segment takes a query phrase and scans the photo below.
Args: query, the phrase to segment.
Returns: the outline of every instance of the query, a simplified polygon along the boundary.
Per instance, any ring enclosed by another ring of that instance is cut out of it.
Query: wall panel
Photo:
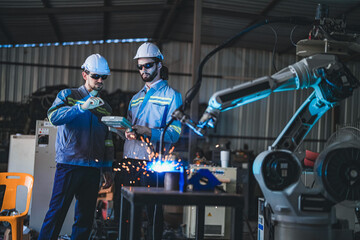
[[[112,43],[110,44],[57,46],[26,48],[0,48],[0,85],[0,101],[25,102],[32,93],[43,87],[64,84],[74,87],[83,84],[80,67],[87,56],[93,53],[99,53],[106,57],[112,70],[111,77],[106,81],[105,90],[111,93],[118,89],[125,91],[137,91],[144,85],[137,72],[133,58],[140,43]],[[245,142],[257,153],[266,149],[274,140],[298,108],[309,95],[311,90],[276,93],[265,99],[225,112],[221,115],[216,129],[208,130],[208,134],[231,137],[231,146],[233,150],[242,148]],[[206,104],[211,96],[215,91],[253,80],[259,77],[275,73],[273,66],[271,52],[241,48],[228,48],[214,55],[205,66],[202,88],[199,93],[199,102]],[[184,97],[187,90],[191,87],[192,43],[176,42],[163,44],[162,51],[165,57],[165,64],[170,70],[169,84],[182,93]],[[314,128],[307,138],[315,141],[306,141],[303,148],[319,151],[324,147],[324,142],[331,134],[332,120],[330,110]],[[360,99],[360,90],[356,90],[353,96],[340,104],[340,123],[349,123],[359,121],[360,117],[359,103]],[[295,55],[288,55],[274,56],[277,70],[287,66],[299,60]],[[349,64],[351,70],[356,77],[360,76],[359,62]],[[203,45],[201,51],[202,58],[216,47],[212,45]],[[227,138],[214,137],[207,140],[212,144],[223,141]],[[199,144],[205,144],[205,139],[200,139]]]

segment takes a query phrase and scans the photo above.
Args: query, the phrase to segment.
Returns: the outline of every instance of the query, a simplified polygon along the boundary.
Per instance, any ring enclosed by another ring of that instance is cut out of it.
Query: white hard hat
[[[90,71],[90,72],[102,75],[110,75],[110,70],[106,59],[99,54],[92,54],[87,58],[81,67],[84,70]]]
[[[134,58],[134,59],[145,58],[156,58],[160,59],[160,61],[164,59],[164,58],[158,47],[154,44],[153,43],[145,42],[138,48],[136,55]]]

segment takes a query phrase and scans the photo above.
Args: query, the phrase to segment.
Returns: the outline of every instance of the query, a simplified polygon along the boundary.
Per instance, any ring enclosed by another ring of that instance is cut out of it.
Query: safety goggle
[[[139,70],[142,70],[144,66],[145,70],[146,69],[152,68],[154,66],[155,62],[151,62],[143,64],[138,64],[137,67]]]
[[[104,75],[94,74],[90,74],[90,73],[86,71],[87,74],[91,76],[90,77],[96,80],[99,80],[97,79],[102,78],[102,80],[103,80],[107,79],[108,75]]]

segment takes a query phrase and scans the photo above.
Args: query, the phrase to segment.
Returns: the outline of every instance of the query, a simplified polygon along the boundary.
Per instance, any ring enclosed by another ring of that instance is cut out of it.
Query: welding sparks
[[[160,161],[162,160],[157,161],[153,161],[148,165],[148,169],[155,172],[179,172],[182,165],[181,162],[172,161],[169,157],[165,157],[165,161]]]
[[[134,156],[130,157],[133,159],[138,159],[138,161],[132,161],[126,156],[124,156],[124,160],[119,166],[115,171],[122,171],[122,173],[130,174],[131,178],[130,185],[136,185],[141,179],[150,177],[150,175],[156,172],[160,173],[165,172],[181,172],[185,170],[188,174],[187,164],[180,159],[179,159],[173,154],[175,147],[171,147],[167,154],[159,154],[159,152],[155,151],[154,147],[151,143],[148,138],[141,138],[141,145],[144,149],[148,155],[148,157],[136,157],[137,152],[133,152]],[[166,150],[164,147],[164,153]]]
[[[174,152],[175,147],[174,145],[169,151],[169,154],[172,154],[173,150]]]

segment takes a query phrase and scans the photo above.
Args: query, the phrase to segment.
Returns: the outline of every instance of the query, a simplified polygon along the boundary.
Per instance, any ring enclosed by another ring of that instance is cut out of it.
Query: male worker
[[[88,239],[92,227],[97,198],[100,185],[100,178],[102,172],[105,182],[103,187],[108,188],[113,182],[111,168],[113,160],[113,144],[108,129],[101,121],[102,116],[111,114],[112,109],[104,100],[99,97],[99,93],[103,88],[105,79],[110,75],[110,70],[107,62],[105,58],[98,54],[92,54],[86,60],[81,68],[83,69],[82,76],[86,83],[78,88],[67,89],[60,91],[48,112],[48,119],[53,125],[58,126],[56,142],[56,170],[52,195],[48,211],[46,215],[40,232],[39,239],[57,239],[68,210],[74,196],[76,199],[74,222],[72,229],[71,239]]]
[[[125,131],[126,140],[124,147],[124,155],[125,163],[130,163],[129,170],[129,175],[119,174],[122,176],[118,180],[124,185],[133,185],[150,186],[154,187],[163,185],[163,182],[157,178],[156,173],[151,173],[151,171],[143,172],[149,160],[151,162],[159,151],[159,142],[165,126],[171,121],[171,115],[173,111],[180,107],[182,103],[182,99],[181,94],[169,86],[167,80],[167,69],[162,62],[164,58],[158,47],[151,43],[146,42],[139,47],[134,58],[137,62],[137,67],[141,77],[146,84],[138,93],[134,95],[129,104],[127,118],[133,124],[132,131]],[[152,235],[153,209],[147,206],[148,225],[147,234],[152,239],[161,239],[162,233],[162,213],[161,209],[157,212],[155,232]],[[163,147],[169,150],[170,145],[178,141],[181,131],[181,123],[178,121],[173,121],[166,131],[164,137],[165,142]]]
[[[126,131],[125,135],[127,139],[124,146],[124,158],[143,160],[150,161],[153,156],[153,151],[159,152],[159,144],[161,135],[165,126],[171,119],[171,115],[182,103],[182,99],[181,94],[169,86],[167,82],[167,69],[162,62],[164,58],[157,46],[151,43],[146,42],[140,46],[134,59],[137,60],[137,65],[141,78],[145,82],[145,86],[131,99],[128,110],[128,120],[133,124],[132,131]],[[165,147],[169,148],[170,144],[178,141],[181,131],[181,123],[175,120],[169,127],[165,134]],[[146,145],[143,141],[139,140],[139,137],[149,138],[151,144]]]

